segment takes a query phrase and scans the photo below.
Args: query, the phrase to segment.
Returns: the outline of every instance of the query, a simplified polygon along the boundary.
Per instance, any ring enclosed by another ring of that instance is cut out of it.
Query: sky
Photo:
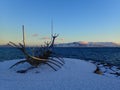
[[[120,43],[120,0],[0,0],[0,44],[6,44],[10,41],[17,43],[22,41],[22,25],[26,26],[25,27],[26,44],[31,45],[41,44],[45,42],[43,41],[48,41],[50,40],[51,30],[51,20],[53,20],[53,32],[59,34],[59,36],[56,41],[56,43],[62,43],[78,41],[97,42],[113,42]]]

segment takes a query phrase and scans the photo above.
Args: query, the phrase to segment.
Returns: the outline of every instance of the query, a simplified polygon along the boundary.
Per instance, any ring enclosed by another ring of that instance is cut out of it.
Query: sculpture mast
[[[24,29],[24,25],[22,25],[23,37],[23,44],[25,48],[25,36]]]
[[[52,42],[53,32],[53,19],[51,19],[51,40]]]

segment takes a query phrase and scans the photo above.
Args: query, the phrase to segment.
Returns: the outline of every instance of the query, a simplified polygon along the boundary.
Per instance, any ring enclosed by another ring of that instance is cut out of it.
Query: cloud
[[[33,34],[32,37],[36,37],[40,35],[38,34]]]
[[[51,38],[46,36],[46,37],[39,38],[42,40],[51,40]],[[57,38],[56,41],[64,41],[66,39],[62,38]]]
[[[64,41],[64,38],[59,38],[56,40],[63,41]]]
[[[64,41],[64,38],[59,39],[62,41]]]
[[[39,39],[45,40],[49,40],[51,38],[47,37],[43,37]]]

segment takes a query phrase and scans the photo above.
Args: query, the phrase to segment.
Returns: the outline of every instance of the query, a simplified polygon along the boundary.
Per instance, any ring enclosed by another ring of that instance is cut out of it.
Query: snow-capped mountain
[[[88,42],[81,41],[77,42],[65,43],[63,43],[54,45],[57,47],[119,47],[120,45],[116,43],[112,42]]]

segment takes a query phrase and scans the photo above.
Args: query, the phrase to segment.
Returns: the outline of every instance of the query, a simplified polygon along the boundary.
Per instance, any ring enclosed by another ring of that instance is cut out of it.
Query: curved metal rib
[[[61,68],[61,66],[55,63],[56,62],[48,61],[48,63],[52,63],[52,64],[57,66],[57,67]]]
[[[56,62],[63,66],[64,64],[52,58],[50,58],[48,59]]]
[[[24,61],[20,61],[11,66],[10,69],[17,65],[21,63],[24,63],[28,61],[26,60],[22,60]]]
[[[56,56],[53,57],[57,59],[60,61],[65,64],[64,59],[62,59]]]
[[[46,64],[54,70],[57,71],[57,69],[56,69],[51,65],[48,63],[44,63]]]

